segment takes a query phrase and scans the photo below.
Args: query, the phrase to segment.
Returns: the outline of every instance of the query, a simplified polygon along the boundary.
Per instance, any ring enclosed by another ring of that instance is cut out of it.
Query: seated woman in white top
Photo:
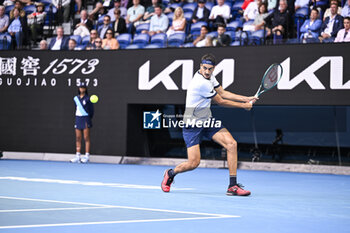
[[[185,19],[183,10],[181,7],[177,7],[175,10],[173,19],[172,26],[171,25],[166,33],[168,37],[173,34],[177,32],[185,32],[186,26],[186,19]]]

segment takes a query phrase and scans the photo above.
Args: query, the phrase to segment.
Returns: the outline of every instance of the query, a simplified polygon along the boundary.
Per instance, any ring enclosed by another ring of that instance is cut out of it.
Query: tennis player
[[[93,105],[90,101],[90,97],[89,97],[86,85],[84,82],[81,82],[78,89],[78,95],[73,98],[76,106],[75,130],[76,138],[76,156],[70,161],[73,163],[86,163],[89,161],[90,151],[90,128],[92,127],[92,123],[91,119],[93,118],[94,113],[94,109]],[[85,147],[85,156],[81,157],[81,147],[82,135],[84,135]]]
[[[237,183],[237,143],[232,136],[229,131],[220,124],[207,124],[207,128],[204,122],[215,121],[211,114],[210,106],[212,101],[224,107],[234,107],[243,108],[247,110],[251,109],[253,104],[259,98],[239,95],[224,90],[213,75],[212,75],[216,65],[214,55],[207,54],[202,57],[199,71],[195,74],[188,87],[186,99],[186,109],[184,115],[184,122],[186,126],[183,129],[183,137],[187,147],[188,160],[178,165],[173,169],[169,169],[165,171],[161,187],[164,192],[169,192],[172,183],[176,175],[197,168],[200,163],[200,144],[203,136],[213,140],[222,146],[227,150],[227,160],[230,176],[228,189],[226,195],[249,196],[251,192],[243,189],[243,185]],[[194,127],[190,124],[186,125],[186,122],[193,122],[193,119],[196,123]],[[199,120],[201,123],[197,124]],[[203,127],[197,127],[201,125]]]

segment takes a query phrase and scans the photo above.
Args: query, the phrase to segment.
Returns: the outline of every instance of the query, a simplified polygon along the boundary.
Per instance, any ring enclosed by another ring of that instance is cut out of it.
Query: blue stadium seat
[[[28,15],[36,11],[36,6],[34,5],[27,5],[29,6],[25,6],[23,9],[26,13]]]
[[[82,46],[83,45],[87,45],[88,44],[90,40],[90,36],[88,35],[86,36],[84,36],[81,41]]]
[[[140,44],[133,44],[126,46],[125,50],[126,49],[140,49],[144,47]]]
[[[10,34],[6,33],[1,35],[0,36],[0,50],[9,50],[11,46],[12,39]]]
[[[148,31],[150,26],[150,23],[143,23],[141,24],[140,24],[136,26],[136,30],[135,33],[138,34],[139,34],[144,30]]]
[[[249,36],[249,32],[243,31],[238,31],[236,32],[235,33],[235,42],[238,41],[239,43],[239,45],[244,45],[248,44]]]
[[[10,6],[6,6],[5,9],[5,14],[9,15],[9,13],[14,7],[14,5],[8,5]]]
[[[181,7],[181,4],[179,3],[173,3],[169,5],[168,6],[168,7],[174,9],[174,11],[177,7]]]
[[[211,10],[214,5],[214,3],[212,2],[207,2],[206,1],[205,6],[210,12]]]
[[[192,42],[191,42],[184,44],[183,48],[184,47],[186,48],[195,47]]]
[[[242,22],[239,20],[235,20],[237,21],[233,21],[227,24],[226,29],[228,31],[236,31],[238,27],[239,28],[242,27]]]
[[[55,20],[55,15],[57,12],[57,8],[55,6],[51,5],[47,5],[46,7],[45,5],[45,12],[47,12],[47,15],[45,19],[44,25],[50,25],[51,22],[51,25],[53,25]]]
[[[189,12],[185,12],[184,15],[185,18],[188,23],[191,19],[192,17],[192,15],[194,13]]]
[[[160,46],[159,44],[149,44],[145,46],[144,49],[155,49],[164,48],[164,46]]]
[[[105,15],[103,15],[99,16],[99,18],[97,20],[97,26],[102,25],[103,24],[103,20]]]
[[[207,23],[202,21],[199,21],[199,22],[192,24],[191,26],[190,33],[193,35],[197,35],[195,34],[199,35],[200,33],[201,27],[204,25],[206,25],[207,27]]]
[[[132,34],[126,33],[122,34],[121,34],[115,39],[117,39],[120,45],[121,50],[122,49],[125,49],[129,44],[130,46],[132,36],[130,35]]]
[[[163,0],[162,3],[163,6],[166,7],[169,5],[170,0]]]
[[[137,44],[143,47],[147,45],[149,42],[150,36],[146,33],[142,34],[139,34],[135,35],[133,40],[133,44]]]
[[[173,17],[174,17],[174,13],[172,12],[169,13],[165,15],[167,16],[169,21],[169,25],[172,25]]]
[[[80,46],[81,42],[82,39],[80,35],[72,35],[71,34],[70,39],[74,39],[76,42],[78,46],[79,44]]]
[[[178,32],[173,34],[168,37],[168,47],[179,47],[183,45],[185,41],[186,35],[185,33]]]
[[[262,45],[264,42],[266,35],[266,33],[264,29],[260,30],[259,30],[252,32],[250,36],[249,37],[249,44],[254,45]]]
[[[300,8],[296,11],[294,16],[296,28],[297,34],[297,38],[300,38],[300,29],[305,20],[309,17],[309,8],[305,7],[304,8]]]
[[[161,47],[165,47],[167,40],[167,35],[164,33],[158,33],[160,34],[156,34],[151,37],[150,45],[151,44],[155,44],[160,46]]]
[[[232,6],[231,9],[234,10],[238,10],[236,11],[241,10],[242,10],[242,6],[244,1],[237,0]]]
[[[45,6],[45,7],[50,5],[51,3],[52,5],[52,0],[39,0],[36,2],[40,2],[44,4]]]
[[[217,31],[213,31],[209,33],[206,35],[213,38],[218,36],[218,32]]]
[[[188,3],[186,4],[182,7],[184,12],[186,13],[187,12],[193,13],[193,12],[197,6],[197,3],[195,2],[191,3]]]
[[[86,46],[87,45],[77,45],[76,48],[76,50],[85,50]]]

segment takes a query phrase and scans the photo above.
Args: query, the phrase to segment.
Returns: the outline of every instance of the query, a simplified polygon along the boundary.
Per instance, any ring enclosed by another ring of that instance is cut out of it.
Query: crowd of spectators
[[[30,0],[0,0],[0,43],[1,49],[26,49],[75,50],[114,50],[127,48],[162,47],[171,46],[180,47],[231,46],[249,44],[284,43],[309,43],[350,42],[350,0],[181,0],[132,0],[38,0],[34,2]],[[176,43],[170,43],[173,37]],[[152,45],[152,41],[159,42]]]

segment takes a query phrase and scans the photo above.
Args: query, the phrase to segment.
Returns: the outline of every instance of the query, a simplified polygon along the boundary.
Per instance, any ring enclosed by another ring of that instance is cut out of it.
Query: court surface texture
[[[250,197],[225,196],[228,183],[228,169],[201,168],[178,175],[170,193],[161,192],[160,186],[164,170],[168,167],[160,166],[102,164],[73,164],[66,162],[0,160],[0,232],[27,233],[63,233],[67,232],[122,233],[189,232],[211,233],[222,232],[264,232],[268,233],[281,232],[329,233],[350,232],[350,176],[317,174],[238,170],[238,181],[253,193]]]

